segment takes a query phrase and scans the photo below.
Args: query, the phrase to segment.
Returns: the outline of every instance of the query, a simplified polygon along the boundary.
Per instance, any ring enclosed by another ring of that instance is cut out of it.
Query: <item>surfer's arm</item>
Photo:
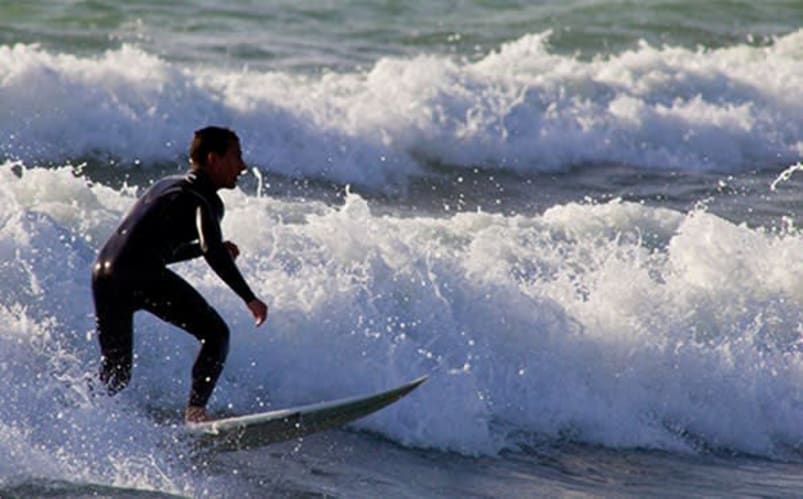
[[[196,241],[184,244],[175,249],[166,262],[166,264],[170,264],[184,261],[200,257],[203,253],[199,241]]]
[[[194,241],[182,245],[175,249],[166,262],[166,264],[171,264],[197,258],[203,256],[203,252],[199,241]],[[239,248],[233,242],[227,241],[222,242],[233,259],[236,259],[239,254]]]
[[[199,236],[199,245],[201,253],[207,262],[221,279],[239,296],[248,304],[257,298],[245,281],[234,261],[231,249],[232,243],[223,242],[219,223],[208,207],[201,204],[196,210],[196,223]]]

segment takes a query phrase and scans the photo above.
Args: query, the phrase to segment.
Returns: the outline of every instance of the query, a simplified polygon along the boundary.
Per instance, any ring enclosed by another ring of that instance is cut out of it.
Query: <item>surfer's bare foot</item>
[[[201,406],[187,406],[185,413],[185,423],[200,423],[210,421],[211,419],[206,413],[205,408]]]

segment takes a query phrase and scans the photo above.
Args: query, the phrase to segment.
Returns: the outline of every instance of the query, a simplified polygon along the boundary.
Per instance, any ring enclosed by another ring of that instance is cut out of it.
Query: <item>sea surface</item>
[[[803,496],[803,4],[798,0],[644,0],[223,1],[0,0],[0,449],[0,497],[276,497]],[[187,147],[194,130],[212,124],[231,127],[239,133],[249,170],[237,189],[221,192],[227,208],[223,234],[241,247],[238,263],[254,290],[272,307],[267,324],[256,330],[245,306],[201,260],[175,266],[218,309],[232,328],[232,352],[208,409],[216,414],[249,413],[383,390],[427,373],[431,379],[401,402],[345,428],[261,449],[222,453],[195,448],[180,425],[196,340],[144,313],[136,316],[136,363],[132,385],[115,398],[93,397],[87,385],[99,365],[88,273],[95,253],[136,198],[155,179],[187,169]]]

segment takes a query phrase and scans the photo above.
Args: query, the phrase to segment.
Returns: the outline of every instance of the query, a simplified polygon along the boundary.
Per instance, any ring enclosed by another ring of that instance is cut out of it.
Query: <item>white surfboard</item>
[[[428,376],[423,376],[398,387],[371,395],[353,397],[254,414],[220,419],[208,422],[189,424],[188,431],[198,437],[201,444],[224,450],[235,450],[253,448],[296,438],[342,425],[375,412],[397,401],[416,388],[426,380]]]

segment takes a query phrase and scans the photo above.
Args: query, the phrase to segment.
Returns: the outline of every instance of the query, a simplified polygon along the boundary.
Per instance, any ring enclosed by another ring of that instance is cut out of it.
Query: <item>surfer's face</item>
[[[246,170],[246,166],[242,158],[242,152],[239,142],[235,141],[227,148],[226,153],[221,156],[211,152],[208,159],[208,172],[214,184],[218,189],[223,188],[233,188],[236,186],[239,176]]]

